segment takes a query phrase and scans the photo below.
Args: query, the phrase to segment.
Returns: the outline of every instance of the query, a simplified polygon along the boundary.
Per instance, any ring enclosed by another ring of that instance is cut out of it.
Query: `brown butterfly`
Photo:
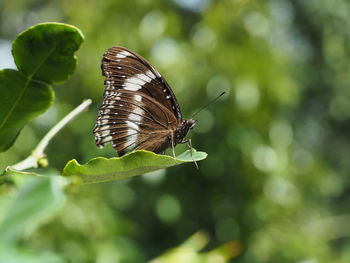
[[[156,69],[141,56],[123,47],[111,47],[104,55],[102,61],[102,74],[106,77],[103,103],[100,107],[96,125],[93,131],[97,146],[102,147],[107,143],[111,142],[114,148],[118,153],[121,156],[128,152],[136,150],[147,150],[156,153],[163,153],[168,147],[172,146],[175,157],[174,149],[175,145],[190,141],[185,138],[190,129],[194,127],[196,121],[192,119],[182,119],[182,114],[174,93],[167,82]]]

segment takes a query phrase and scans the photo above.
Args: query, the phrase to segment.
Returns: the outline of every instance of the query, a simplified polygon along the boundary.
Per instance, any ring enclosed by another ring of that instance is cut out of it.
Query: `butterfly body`
[[[174,93],[166,81],[154,67],[143,58],[130,50],[120,47],[111,47],[104,55],[102,61],[102,74],[106,77],[105,82],[105,89],[103,102],[99,110],[99,114],[94,131],[95,138],[97,146],[102,147],[107,143],[111,143],[120,156],[128,152],[135,150],[146,150],[158,153],[163,153],[167,148],[183,142],[188,132],[195,124],[195,120],[190,119],[188,120],[182,119],[182,114]]]

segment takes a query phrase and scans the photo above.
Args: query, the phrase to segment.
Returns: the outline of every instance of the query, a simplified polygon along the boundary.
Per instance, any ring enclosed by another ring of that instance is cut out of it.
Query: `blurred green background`
[[[210,240],[204,251],[209,251],[229,241],[237,241],[243,249],[238,256],[232,256],[231,262],[291,262],[308,263],[331,262],[350,262],[350,181],[350,87],[350,2],[346,0],[255,0],[175,0],[171,1],[151,0],[119,1],[65,0],[61,1],[23,0],[0,0],[0,68],[15,68],[11,55],[11,41],[26,28],[37,23],[51,21],[68,23],[80,27],[86,39],[78,53],[78,66],[76,72],[65,85],[55,86],[56,98],[53,108],[24,128],[16,143],[9,151],[0,154],[0,169],[24,159],[48,130],[53,125],[86,98],[93,98],[93,106],[61,131],[51,142],[46,151],[51,166],[41,173],[57,174],[69,159],[75,158],[82,163],[96,156],[112,157],[116,155],[111,147],[101,150],[95,147],[92,131],[104,90],[100,67],[101,55],[111,46],[120,45],[131,49],[147,58],[166,78],[176,94],[186,118],[198,109],[223,91],[229,93],[199,114],[196,128],[190,133],[194,147],[209,154],[207,159],[199,163],[200,170],[189,164],[130,179],[86,186],[66,196],[59,206],[28,222],[23,233],[19,233],[12,248],[28,256],[52,257],[56,255],[65,261],[51,262],[145,262],[180,244],[199,230],[209,233]],[[15,189],[0,192],[7,198],[0,199],[0,221],[7,202],[17,193]],[[29,218],[30,211],[22,211],[20,201],[18,217]],[[37,191],[38,200],[50,200],[44,191]],[[178,153],[185,150],[187,146],[177,146]],[[179,259],[172,262],[187,262]],[[210,262],[224,262],[217,259]]]

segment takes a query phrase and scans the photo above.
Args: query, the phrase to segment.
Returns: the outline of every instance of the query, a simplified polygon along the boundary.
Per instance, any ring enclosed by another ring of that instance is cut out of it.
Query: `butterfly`
[[[102,148],[106,143],[111,143],[120,156],[135,150],[147,150],[156,153],[163,153],[167,148],[171,146],[175,157],[174,146],[180,143],[190,143],[190,140],[185,139],[188,132],[196,125],[196,120],[192,119],[183,119],[180,107],[174,93],[168,83],[154,67],[141,56],[128,49],[121,47],[111,47],[104,54],[102,60],[102,75],[105,76],[105,86],[103,102],[99,109],[99,113],[93,133],[95,137],[96,145]]]

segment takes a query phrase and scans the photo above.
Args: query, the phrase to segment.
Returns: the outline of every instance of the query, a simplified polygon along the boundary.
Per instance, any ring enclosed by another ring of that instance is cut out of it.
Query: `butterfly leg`
[[[173,156],[175,160],[175,161],[177,164],[175,152],[174,139],[174,135],[172,131],[171,136],[171,142],[172,146]]]
[[[193,149],[191,139],[187,139],[182,142],[187,143],[187,144],[190,149],[190,154],[192,159],[196,166],[197,170],[199,170],[198,164],[197,163],[194,159],[192,153],[193,153]]]

